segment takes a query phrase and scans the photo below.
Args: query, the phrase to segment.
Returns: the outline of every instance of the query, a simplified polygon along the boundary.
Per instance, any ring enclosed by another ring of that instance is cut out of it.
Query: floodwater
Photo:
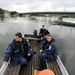
[[[56,40],[57,46],[58,46],[59,54],[60,57],[62,61],[70,75],[74,75],[75,73],[75,63],[74,65],[75,61],[75,28],[71,27],[60,26],[56,25],[51,25],[51,22],[49,18],[40,17],[35,19],[31,19],[30,17],[28,18],[29,17],[24,17],[20,18],[18,17],[16,18],[6,18],[2,21],[0,21],[0,67],[2,64],[3,60],[4,52],[7,46],[12,40],[13,38],[14,40],[14,34],[17,32],[21,32],[23,34],[33,34],[33,32],[35,29],[39,32],[40,29],[42,24],[45,24],[47,29],[49,30],[51,34]]]

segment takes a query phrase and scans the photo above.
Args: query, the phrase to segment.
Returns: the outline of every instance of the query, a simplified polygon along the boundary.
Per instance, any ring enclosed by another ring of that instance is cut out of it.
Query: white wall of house
[[[4,17],[10,17],[10,12],[6,11],[4,13]]]

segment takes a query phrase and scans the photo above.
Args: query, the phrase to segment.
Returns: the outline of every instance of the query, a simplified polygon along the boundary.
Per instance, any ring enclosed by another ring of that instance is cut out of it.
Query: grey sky
[[[27,12],[36,11],[34,12],[39,11],[75,11],[75,0],[0,0],[0,8],[3,8],[9,10],[15,10],[19,12]]]

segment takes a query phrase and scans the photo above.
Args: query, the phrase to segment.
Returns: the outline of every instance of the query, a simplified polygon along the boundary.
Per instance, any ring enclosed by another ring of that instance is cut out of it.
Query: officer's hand
[[[41,40],[43,40],[43,37],[41,37]]]
[[[46,38],[46,35],[43,37]]]
[[[5,61],[3,61],[3,65],[8,65],[9,62]]]
[[[41,54],[42,50],[42,48],[40,51]]]
[[[30,54],[32,53],[28,53],[28,56],[32,55]]]
[[[9,63],[7,61],[3,61],[3,63]]]

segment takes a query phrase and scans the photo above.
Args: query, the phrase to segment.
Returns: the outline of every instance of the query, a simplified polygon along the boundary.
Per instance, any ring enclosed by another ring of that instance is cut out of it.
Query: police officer
[[[40,30],[39,35],[42,40],[45,36],[45,35],[49,34],[49,32],[45,27],[45,25],[42,25],[42,28]]]
[[[40,49],[41,47],[40,54],[40,67],[42,68],[46,68],[46,60],[51,61],[53,61],[57,59],[57,57],[58,53],[57,48],[55,44],[55,41],[49,33],[46,37],[46,41],[42,43]]]
[[[5,52],[4,57],[4,62],[8,62],[10,59],[10,64],[14,66],[18,64],[25,65],[23,64],[27,64],[27,63],[32,57],[32,49],[28,41],[21,36],[23,35],[19,32],[15,34],[15,38],[9,45]]]

